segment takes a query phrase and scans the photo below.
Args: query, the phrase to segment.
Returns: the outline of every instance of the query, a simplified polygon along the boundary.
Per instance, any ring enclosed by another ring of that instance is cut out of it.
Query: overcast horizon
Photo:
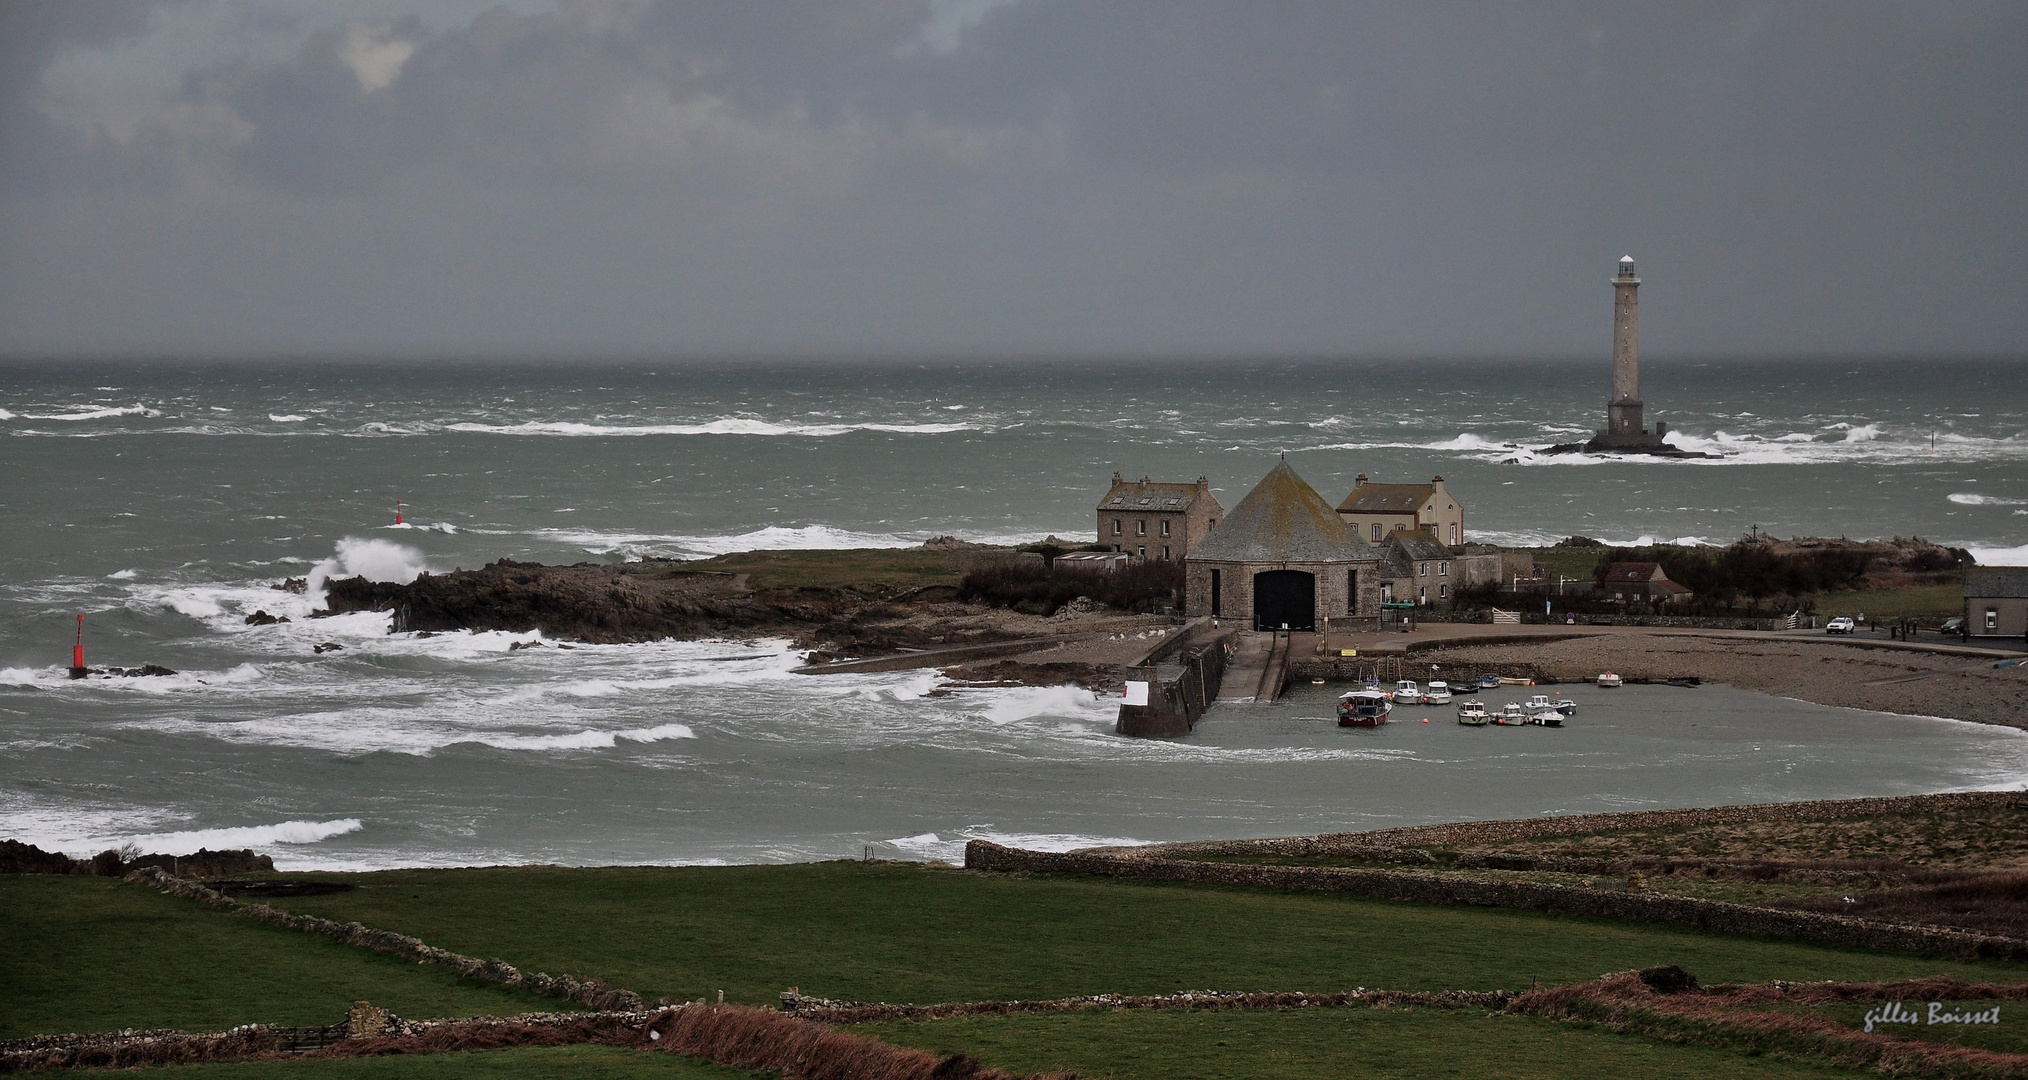
[[[1327,358],[1587,360],[1607,356],[1613,264],[1631,253],[1641,274],[1643,360],[2018,357],[2028,354],[2028,8],[2019,4],[1459,5],[1335,5],[947,0],[711,5],[610,0],[85,0],[0,6],[0,356],[19,358],[644,360]]]

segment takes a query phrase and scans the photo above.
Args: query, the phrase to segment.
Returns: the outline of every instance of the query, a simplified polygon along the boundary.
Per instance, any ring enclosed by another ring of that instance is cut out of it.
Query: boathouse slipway
[[[1380,613],[1380,560],[1376,551],[1344,522],[1333,507],[1282,460],[1185,557],[1185,606],[1189,616],[1214,616],[1260,630],[1313,630],[1328,616],[1333,622],[1377,618]]]

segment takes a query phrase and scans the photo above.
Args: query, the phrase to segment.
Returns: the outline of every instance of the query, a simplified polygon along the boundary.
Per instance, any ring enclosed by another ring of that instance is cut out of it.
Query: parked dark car
[[[1939,632],[1946,635],[1962,635],[1965,631],[1965,620],[1962,616],[1946,619],[1939,627]]]

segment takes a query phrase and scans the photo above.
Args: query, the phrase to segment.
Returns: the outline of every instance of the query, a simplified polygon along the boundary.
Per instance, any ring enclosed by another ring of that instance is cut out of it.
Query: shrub
[[[1147,611],[1178,596],[1184,582],[1181,562],[1139,559],[1116,571],[1058,568],[1029,561],[993,564],[969,572],[957,588],[959,600],[1050,614],[1081,595],[1121,610]]]

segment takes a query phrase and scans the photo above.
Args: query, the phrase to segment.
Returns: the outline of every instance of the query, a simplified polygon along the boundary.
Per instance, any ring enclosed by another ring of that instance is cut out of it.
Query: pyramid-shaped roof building
[[[1296,473],[1284,458],[1246,495],[1203,541],[1191,548],[1188,561],[1251,563],[1298,563],[1366,561],[1378,559],[1374,549],[1353,531],[1322,496]]]

